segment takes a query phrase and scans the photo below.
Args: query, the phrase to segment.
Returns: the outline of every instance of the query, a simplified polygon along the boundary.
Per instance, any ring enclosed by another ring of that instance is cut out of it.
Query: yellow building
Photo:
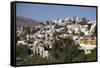
[[[82,37],[78,40],[78,44],[82,47],[80,48],[83,49],[85,54],[91,54],[91,50],[95,48],[96,46],[96,37],[92,38],[88,37],[86,38]]]
[[[96,40],[97,39],[94,38],[90,39],[90,44],[96,44]]]
[[[79,39],[78,43],[81,44],[90,44],[95,45],[96,43],[96,38],[82,38],[84,39]]]

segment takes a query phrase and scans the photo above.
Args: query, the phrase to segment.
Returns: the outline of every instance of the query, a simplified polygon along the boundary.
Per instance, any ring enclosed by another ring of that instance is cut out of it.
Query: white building
[[[27,43],[23,40],[21,41],[17,41],[17,45],[23,44],[21,45],[27,45],[29,43]]]

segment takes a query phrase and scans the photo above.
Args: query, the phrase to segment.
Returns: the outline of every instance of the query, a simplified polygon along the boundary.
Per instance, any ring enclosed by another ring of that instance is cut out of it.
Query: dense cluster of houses
[[[40,29],[36,31],[37,32],[27,34],[25,35],[25,39],[17,40],[17,45],[21,45],[20,44],[29,46],[33,52],[33,56],[35,54],[37,54],[44,58],[49,58],[50,54],[48,49],[52,48],[52,44],[54,41],[54,36],[57,37],[59,36],[60,37],[64,38],[68,36],[72,37],[73,41],[77,44],[79,44],[79,49],[83,49],[85,53],[86,54],[90,54],[92,49],[96,48],[96,32],[95,34],[96,28],[96,23],[95,19],[94,21],[91,21],[86,19],[84,20],[83,18],[75,17],[77,18],[70,17],[66,17],[62,19],[57,19],[50,21],[48,21],[49,24],[46,23],[48,22],[44,22],[43,24],[45,25],[38,25],[34,27]],[[15,32],[17,32],[17,36],[21,37],[24,32],[22,31],[24,31],[23,27],[19,27],[21,28]],[[31,41],[31,43],[27,42],[25,41]],[[86,22],[85,24],[83,23]]]

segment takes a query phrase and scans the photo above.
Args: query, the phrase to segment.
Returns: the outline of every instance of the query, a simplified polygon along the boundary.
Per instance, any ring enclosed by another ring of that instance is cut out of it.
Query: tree
[[[78,35],[83,36],[85,35],[84,32],[79,32],[81,33]]]
[[[73,41],[72,38],[68,37],[66,38],[60,38],[60,40],[55,40],[55,43],[54,41],[53,46],[51,50],[52,52],[53,61],[51,62],[56,63],[63,63],[72,62],[76,62],[85,61],[85,55],[83,50],[79,50],[78,48],[78,44],[77,46]]]
[[[87,21],[85,17],[83,17],[81,22],[78,23],[82,25],[88,24],[87,23]]]
[[[85,55],[85,61],[96,61],[97,59],[97,48],[96,48],[92,50],[91,54],[89,54]]]
[[[93,32],[94,33],[90,36],[92,37],[96,37],[97,34],[97,30],[96,25]]]
[[[56,37],[58,37],[57,34],[58,36],[58,32],[55,30],[53,34],[54,39],[56,40]]]
[[[46,24],[49,25],[50,24],[49,21],[46,21]]]
[[[16,36],[16,41],[20,40],[20,37],[18,36]]]
[[[87,22],[85,17],[83,17],[82,20],[82,22],[86,23]]]
[[[53,62],[58,63],[60,63],[63,62],[61,63],[68,62],[72,62],[73,59],[76,55],[77,57],[78,51],[78,47],[74,45],[74,42],[72,42],[72,39],[68,37],[69,38],[60,38],[60,40],[55,40],[55,42],[51,45],[53,46],[51,50],[53,59],[56,60]],[[56,61],[57,62],[55,62],[55,61]]]
[[[26,34],[30,34],[31,30],[32,29],[28,26],[24,28],[24,29],[26,33]]]
[[[47,64],[48,63],[47,59],[41,57],[37,55],[33,55],[30,59],[29,58],[25,64]]]
[[[79,50],[77,55],[73,58],[72,62],[80,62],[85,61],[85,57],[84,50]]]
[[[60,32],[62,32],[66,33],[68,30],[68,28],[66,27]]]
[[[88,26],[87,30],[90,30],[92,24],[88,24]]]
[[[21,45],[17,45],[16,48],[16,57],[24,59],[22,58],[24,58],[28,55],[30,54],[30,48],[29,50],[28,46]]]
[[[79,50],[77,46],[75,45],[66,45],[64,49],[64,59],[65,57],[64,62],[74,62],[74,60],[79,54]]]

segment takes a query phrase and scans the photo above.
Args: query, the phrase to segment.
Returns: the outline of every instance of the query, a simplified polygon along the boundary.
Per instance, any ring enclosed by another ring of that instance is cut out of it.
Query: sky
[[[16,16],[21,16],[26,17],[32,19],[34,19],[38,21],[42,21],[51,20],[57,18],[61,18],[69,16],[70,17],[76,16],[79,17],[85,17],[89,19],[90,20],[95,20],[96,18],[96,8],[94,7],[89,7],[75,6],[69,6],[55,5],[48,5],[38,4],[24,3],[17,3],[16,6]]]

